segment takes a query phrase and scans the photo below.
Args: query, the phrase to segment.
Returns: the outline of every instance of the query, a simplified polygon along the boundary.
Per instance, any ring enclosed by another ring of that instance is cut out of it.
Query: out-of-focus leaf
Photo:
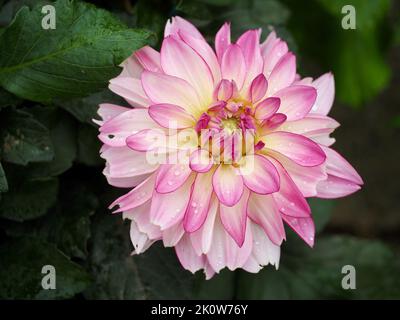
[[[101,143],[97,137],[98,133],[97,129],[91,126],[87,125],[81,124],[78,130],[78,156],[77,161],[83,164],[90,166],[100,166],[104,164],[104,160],[100,156],[99,154],[101,146]]]
[[[33,221],[22,223],[11,223],[5,227],[7,235],[14,237],[19,237],[28,235],[38,237],[50,243],[54,244],[63,252],[70,257],[76,257],[81,259],[85,259],[87,255],[87,243],[91,234],[90,217],[95,211],[98,205],[98,200],[83,182],[78,180],[75,185],[66,184],[61,186],[61,198],[52,212],[41,218]]]
[[[314,249],[299,247],[291,254],[285,254],[285,248],[283,248],[283,255],[279,271],[275,271],[271,268],[266,268],[257,275],[241,273],[239,279],[238,298],[245,299],[396,299],[400,298],[400,281],[397,276],[400,260],[389,248],[380,242],[337,236],[318,240]],[[355,266],[356,273],[356,290],[343,290],[342,285],[342,279],[347,274],[342,274],[342,268],[347,265]]]
[[[0,110],[5,107],[11,106],[15,106],[21,103],[22,99],[21,99],[17,97],[5,90],[1,88],[0,89]]]
[[[0,36],[0,82],[3,87],[17,95],[33,101],[49,101],[56,97],[67,98],[82,96],[98,91],[106,87],[108,80],[119,73],[118,64],[135,50],[147,44],[152,36],[150,32],[138,29],[129,29],[105,10],[99,9],[92,5],[77,1],[59,0],[54,3],[56,15],[56,29],[42,29],[42,23],[43,15],[41,11],[42,6],[36,6],[32,11],[25,7],[20,10],[11,24]]]
[[[34,115],[35,119],[39,120],[50,132],[50,136],[54,151],[54,158],[49,162],[33,164],[27,167],[26,177],[35,178],[55,176],[64,172],[70,168],[77,154],[77,142],[76,125],[72,118],[66,113],[56,108],[46,107],[35,107],[27,110]]]
[[[38,121],[30,114],[26,112],[10,108],[3,111],[2,110],[0,122],[0,149],[2,152],[2,158],[6,161],[18,164],[25,165],[29,162],[33,162],[50,161],[54,156],[53,146],[50,137],[49,130],[42,124]]]
[[[315,198],[311,198],[307,200],[309,204],[310,205],[317,233],[322,231],[329,221],[331,216],[332,211],[334,207],[334,202],[331,200],[321,199]]]
[[[215,297],[222,298],[231,298],[233,289],[232,276],[227,275],[218,276],[209,283],[200,283],[206,281],[203,274],[193,276],[181,267],[173,250],[155,244],[144,253],[136,256],[129,256],[132,250],[129,237],[129,228],[119,217],[103,215],[95,218],[91,252],[89,259],[89,267],[95,278],[95,284],[85,292],[85,297],[93,299],[186,299],[207,296],[208,300]],[[206,288],[210,288],[220,285],[219,290],[205,292]]]
[[[127,102],[115,94],[112,93],[108,88],[102,91],[83,98],[77,98],[70,100],[62,100],[56,101],[56,104],[70,113],[77,119],[81,122],[83,122],[97,127],[92,120],[94,119],[98,119],[97,111],[100,103],[110,103],[125,106],[127,105]]]
[[[32,180],[16,181],[14,184],[13,181],[9,181],[9,191],[2,195],[2,199],[0,203],[0,217],[15,221],[23,221],[37,218],[45,214],[55,203],[57,198],[58,184],[58,180],[55,178],[48,178],[50,179],[38,180]]]
[[[90,283],[90,277],[83,268],[71,261],[61,252],[54,246],[36,238],[27,237],[6,243],[0,247],[0,298],[5,299],[52,299],[69,298],[83,291]],[[52,290],[44,290],[41,284],[43,277],[47,274],[42,274],[42,268],[47,265],[54,266],[56,273],[56,289]]]
[[[1,164],[0,162],[0,192],[7,192],[8,190],[8,185],[5,173]]]

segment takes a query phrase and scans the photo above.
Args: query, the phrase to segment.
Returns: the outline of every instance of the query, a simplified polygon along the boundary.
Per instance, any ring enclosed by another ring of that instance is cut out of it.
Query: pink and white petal
[[[139,63],[140,63],[144,70],[146,70],[154,72],[162,72],[160,61],[160,53],[149,46],[145,46],[134,53]],[[140,77],[135,77],[138,78]]]
[[[246,67],[245,58],[242,51],[241,47],[235,44],[230,44],[226,50],[222,58],[221,67],[222,75],[223,79],[231,80],[235,82],[239,90],[241,89],[244,83],[246,76]]]
[[[193,175],[187,179],[183,185],[174,192],[161,194],[154,190],[150,214],[150,221],[160,227],[162,231],[182,221],[190,198],[192,186],[194,179],[194,175]]]
[[[328,175],[327,179],[318,183],[317,188],[317,197],[327,199],[333,199],[347,196],[361,189],[361,186],[355,183],[348,180],[331,175]]]
[[[297,78],[296,81],[292,84],[295,85],[305,85],[309,86],[311,85],[312,87],[313,78],[311,77],[307,77],[303,78],[302,79],[300,75],[297,75],[296,78]]]
[[[315,88],[308,86],[293,85],[277,92],[273,95],[281,99],[279,111],[287,116],[287,120],[290,121],[298,120],[303,118],[310,112],[311,108],[316,100],[317,92]]]
[[[155,128],[159,127],[149,115],[148,110],[144,109],[130,109],[129,111],[121,113],[120,114],[105,122],[99,129],[100,132],[99,137],[100,140],[107,145],[115,147],[119,147],[126,146],[126,139],[127,137],[140,131],[141,130],[151,128]]]
[[[216,35],[215,40],[215,46],[217,57],[220,64],[222,62],[222,58],[227,48],[228,48],[231,43],[231,36],[230,23],[226,22],[219,30]]]
[[[252,81],[250,89],[250,100],[254,103],[255,103],[261,100],[265,95],[267,91],[268,86],[268,82],[266,78],[263,74],[260,74]]]
[[[304,167],[297,164],[293,161],[279,153],[272,152],[268,153],[277,160],[285,169],[304,197],[315,197],[317,194],[317,184],[327,178],[326,170],[324,165],[315,166],[311,167]]]
[[[315,131],[324,130],[329,134],[338,127],[341,125],[335,120],[329,117],[315,114],[310,114],[305,117],[299,120],[293,121],[288,121],[283,124],[280,128],[280,130],[290,132],[307,136],[307,137]]]
[[[313,81],[311,85],[316,88],[317,92],[317,98],[311,110],[312,113],[323,115],[327,115],[332,107],[334,99],[335,91],[334,77],[332,73],[326,73],[317,79]]]
[[[228,101],[232,96],[234,92],[234,87],[232,81],[226,80],[227,79],[222,79],[215,89],[214,94],[215,99],[221,101]]]
[[[287,43],[279,39],[274,43],[274,44],[271,49],[265,50],[264,49],[263,56],[264,61],[263,72],[267,78],[268,77],[269,77],[272,71],[281,58],[288,52],[288,48]]]
[[[135,78],[119,76],[110,80],[109,89],[120,96],[124,98],[128,103],[134,107],[138,107],[147,108],[151,103],[146,95],[143,90],[142,85],[140,80]]]
[[[190,235],[191,237],[192,245],[197,253],[198,255],[202,254],[207,254],[211,248],[213,235],[214,231],[214,225],[216,220],[217,212],[219,209],[219,202],[215,195],[212,195],[209,205],[208,211],[206,215],[206,218],[200,229],[191,233]]]
[[[262,137],[262,140],[265,144],[265,150],[272,150],[281,154],[289,158],[298,164],[305,167],[320,165],[326,160],[326,155],[319,145],[311,140],[301,135],[280,131],[274,131]]]
[[[165,152],[168,148],[168,137],[164,130],[158,129],[145,129],[138,132],[128,136],[126,139],[126,145],[133,150],[140,151],[159,151]]]
[[[108,167],[108,175],[116,178],[120,178],[137,176],[154,172],[159,166],[155,164],[149,164],[144,153],[138,152],[131,149],[127,147],[112,147],[104,150],[103,151],[100,156],[107,161]]]
[[[247,216],[246,210],[250,193],[246,187],[239,202],[235,205],[230,207],[220,204],[220,215],[221,221],[225,229],[229,234],[235,241],[240,248],[243,244],[245,239]]]
[[[135,208],[142,205],[146,202],[151,199],[155,184],[156,174],[152,174],[140,184],[138,185],[132,190],[128,193],[120,197],[113,202],[109,207],[110,209],[118,205],[118,209],[113,212],[115,213],[125,211]]]
[[[238,203],[243,194],[244,186],[243,179],[238,170],[230,165],[220,164],[216,170],[213,175],[213,189],[221,203],[227,206],[233,206]]]
[[[195,121],[194,117],[181,107],[176,105],[170,104],[156,104],[150,106],[148,111],[151,118],[161,126],[167,128],[182,129],[192,127],[195,125]]]
[[[162,237],[163,245],[166,247],[173,247],[177,245],[177,244],[185,233],[183,226],[181,222],[179,222],[166,229],[162,231]]]
[[[178,163],[176,164],[165,164],[161,165],[158,171],[156,182],[156,191],[159,193],[169,193],[174,191],[181,187],[186,181],[192,172],[188,164]]]
[[[311,210],[307,202],[301,192],[291,178],[287,172],[279,162],[272,158],[269,158],[270,160],[275,166],[280,176],[280,190],[272,195],[281,213],[294,217],[301,218],[306,217],[310,217]]]
[[[268,79],[268,88],[267,95],[270,96],[274,95],[276,92],[291,85],[294,81],[296,76],[296,58],[294,54],[289,52],[283,56],[276,65],[272,71]]]
[[[155,242],[154,240],[150,240],[146,234],[139,231],[135,221],[133,220],[131,221],[130,232],[130,238],[132,243],[134,247],[134,252],[133,250],[132,254],[140,254],[144,252]]]
[[[106,103],[102,103],[104,104],[100,104],[97,113],[101,118],[101,120],[93,119],[93,122],[101,126],[106,122],[119,115],[120,114],[128,111],[132,109],[112,104]]]
[[[218,83],[221,79],[221,71],[219,63],[215,53],[208,43],[203,39],[196,38],[191,35],[185,30],[180,30],[179,35],[183,41],[187,44],[202,57],[208,66],[211,71],[214,81],[214,83]]]
[[[209,151],[208,151],[204,149],[198,149],[194,151],[193,151],[191,155],[190,156],[190,168],[194,171],[201,173],[204,173],[209,171],[213,165],[213,161],[209,154]]]
[[[192,233],[198,230],[202,226],[206,219],[209,211],[212,194],[212,188],[209,187],[212,183],[212,178],[213,172],[210,172],[202,174],[197,174],[193,187],[190,200],[185,215],[183,224],[186,232]]]
[[[167,37],[171,35],[175,36],[179,36],[179,31],[182,30],[186,32],[193,37],[199,39],[204,39],[202,35],[194,25],[188,21],[178,16],[176,16],[171,18],[171,21],[168,20],[165,27],[164,33],[164,37]]]
[[[189,113],[196,116],[200,111],[201,102],[194,88],[186,81],[182,79],[169,75],[144,71],[142,74],[141,79],[144,91],[152,102],[156,104],[170,104],[177,105],[185,109]]]
[[[151,174],[152,173],[148,174],[139,175],[128,177],[115,177],[109,174],[109,168],[108,163],[106,163],[106,167],[104,168],[103,173],[106,178],[108,183],[113,186],[123,188],[130,188],[134,187],[138,185],[148,178]]]
[[[273,197],[270,195],[260,195],[253,193],[250,196],[247,208],[247,214],[250,219],[262,227],[269,238],[274,244],[279,246],[286,237],[281,215]]]
[[[209,280],[214,276],[216,272],[215,271],[209,263],[206,257],[206,260],[204,268],[205,279],[208,280]]]
[[[204,60],[189,46],[181,40],[172,36],[169,36],[164,39],[161,49],[161,64],[164,71],[166,74],[180,78],[188,82],[195,90],[200,99],[201,106],[205,108],[211,102],[213,90],[213,78],[210,70]]]
[[[268,194],[276,192],[279,190],[279,175],[273,164],[265,157],[257,154],[252,154],[254,155],[249,155],[242,158],[239,169],[243,179],[244,184],[252,191],[259,194]]]
[[[142,65],[138,60],[135,53],[132,54],[132,55],[123,61],[120,65],[123,69],[119,75],[119,77],[129,77],[139,79],[141,74],[142,73],[144,69]]]
[[[256,29],[254,30],[249,30],[240,36],[236,43],[241,47],[245,59],[246,67],[246,76],[242,92],[244,94],[248,94],[252,82],[263,70],[263,58],[262,60],[260,45],[259,46],[260,39],[261,29]]]
[[[282,214],[282,217],[287,224],[307,243],[310,247],[314,247],[315,231],[315,227],[313,219],[311,217],[305,218],[297,218],[289,216]]]
[[[197,255],[193,248],[191,244],[190,237],[188,234],[185,234],[180,240],[175,247],[175,251],[181,264],[185,269],[190,271],[190,272],[194,273],[199,270],[204,268],[205,262],[205,256],[201,255]]]
[[[280,246],[273,244],[268,237],[265,232],[260,226],[253,222],[249,220],[249,227],[251,228],[253,236],[253,246],[252,255],[257,262],[261,266],[265,266],[269,264],[274,265],[277,270],[279,266],[280,254]]]
[[[332,175],[349,181],[359,185],[363,185],[363,180],[357,172],[351,165],[348,161],[343,158],[339,153],[332,149],[327,147],[322,146],[322,150],[323,149],[327,156],[326,166],[326,170],[329,175]]]
[[[255,111],[255,118],[259,120],[265,120],[271,117],[276,113],[280,106],[280,99],[276,97],[270,97],[266,99],[257,104]]]

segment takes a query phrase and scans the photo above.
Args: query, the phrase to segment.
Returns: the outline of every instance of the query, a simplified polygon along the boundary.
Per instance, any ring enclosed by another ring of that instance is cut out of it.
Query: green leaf
[[[317,233],[322,231],[329,221],[335,204],[334,201],[330,200],[314,198],[309,198],[311,199],[307,199],[310,206],[316,229]]]
[[[1,164],[0,162],[0,192],[7,192],[8,190],[8,185],[5,173]]]
[[[58,181],[55,177],[43,180],[32,180],[16,181],[14,184],[12,180],[9,181],[9,192],[2,195],[2,199],[0,203],[0,217],[15,221],[22,221],[34,219],[46,214],[48,210],[53,206],[57,199]]]
[[[100,154],[101,143],[97,136],[98,134],[98,129],[88,125],[80,124],[78,131],[78,156],[77,161],[88,166],[104,166],[104,160],[100,157],[99,152]]]
[[[72,166],[77,154],[77,143],[76,124],[72,117],[68,114],[57,108],[36,106],[27,110],[49,130],[51,142],[54,149],[54,157],[50,162],[36,163],[32,164],[26,168],[26,176],[30,178],[35,178],[55,176],[64,172]]]
[[[41,6],[36,6],[31,12],[27,7],[23,7],[17,14],[11,25],[0,35],[0,84],[9,91],[19,96],[30,100],[44,102],[49,101],[56,97],[61,98],[80,97],[105,88],[109,79],[116,76],[120,71],[118,64],[135,50],[147,44],[152,36],[150,32],[138,29],[129,29],[105,10],[99,9],[92,5],[75,1],[59,0],[54,3],[56,14],[56,29],[43,29],[41,24],[44,16],[41,12]]]
[[[71,298],[76,294],[82,292],[90,283],[90,277],[80,266],[71,261],[61,252],[54,246],[36,238],[25,237],[5,244],[0,247],[0,285],[0,298],[5,299],[50,299]],[[45,275],[41,273],[42,269],[46,265],[50,265],[54,266],[56,273],[56,290],[44,290],[41,285],[42,279]]]
[[[91,225],[90,216],[92,216],[98,206],[98,200],[87,185],[83,181],[77,180],[73,183],[67,183],[61,186],[61,196],[54,210],[42,218],[33,221],[21,223],[9,223],[5,229],[7,235],[14,237],[20,237],[26,235],[38,237],[50,243],[54,244],[69,257],[73,257],[85,259],[87,255],[87,243],[91,235]]]
[[[19,105],[22,101],[22,100],[5,90],[1,88],[0,89],[0,110],[5,107],[11,106],[15,106]]]
[[[1,113],[0,126],[0,148],[2,152],[2,158],[6,161],[18,164],[25,165],[30,162],[50,161],[54,156],[53,146],[51,142],[49,130],[38,121],[30,114],[26,112],[9,108]]]
[[[208,299],[219,298],[229,299],[233,294],[233,279],[231,275],[224,274],[217,276],[210,282],[205,283],[204,275],[199,273],[194,276],[189,272],[184,270],[180,264],[173,250],[169,248],[164,248],[159,244],[155,244],[144,253],[136,256],[129,256],[132,250],[129,237],[129,226],[118,217],[104,214],[95,218],[92,241],[93,245],[89,259],[89,267],[95,278],[95,284],[85,292],[85,296],[90,299],[187,299],[207,296]],[[204,292],[206,287],[211,288],[219,286],[218,290]]]
[[[299,247],[293,253],[285,252],[284,246],[281,264],[278,271],[267,267],[257,275],[241,273],[239,279],[238,298],[243,299],[396,299],[400,298],[400,280],[397,276],[400,260],[387,246],[378,241],[360,240],[355,238],[336,236],[318,240],[314,249]],[[341,285],[344,275],[341,268],[346,265],[351,265],[355,267],[356,273],[356,290],[344,290]]]

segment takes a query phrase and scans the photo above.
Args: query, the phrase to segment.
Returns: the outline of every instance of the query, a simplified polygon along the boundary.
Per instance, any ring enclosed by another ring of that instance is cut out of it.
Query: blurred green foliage
[[[396,272],[399,266],[399,258],[386,243],[343,236],[332,236],[322,231],[329,221],[334,201],[310,199],[318,234],[315,249],[310,249],[288,229],[279,272],[267,267],[257,275],[226,271],[207,282],[202,274],[193,275],[182,269],[173,251],[156,246],[141,256],[131,256],[128,227],[120,217],[110,215],[107,206],[120,193],[106,184],[102,174],[103,162],[98,155],[100,144],[97,138],[97,130],[92,122],[100,102],[126,104],[107,90],[107,81],[119,72],[118,64],[136,49],[146,44],[160,46],[165,22],[170,16],[179,14],[195,23],[212,43],[216,31],[224,21],[231,20],[234,37],[249,28],[263,28],[263,38],[274,28],[299,56],[301,71],[303,62],[311,61],[324,70],[334,70],[338,97],[349,105],[358,107],[381,92],[389,80],[390,72],[384,55],[392,42],[399,44],[400,20],[396,19],[397,29],[387,19],[392,3],[388,0],[336,0],[332,1],[322,0],[183,0],[95,1],[85,2],[61,0],[56,1],[58,21],[56,30],[49,32],[40,29],[41,11],[36,1],[13,0],[0,2],[0,148],[0,298],[46,299],[83,297],[89,299],[158,299],[218,298],[223,299],[340,298],[344,299],[375,298],[400,298],[400,284]],[[340,286],[342,276],[341,267],[347,263],[357,268],[357,291],[344,291]],[[40,286],[42,265],[53,264],[57,271],[57,290],[44,291]],[[341,6],[352,3],[357,10],[357,30],[341,29]],[[79,23],[72,24],[79,15]]]

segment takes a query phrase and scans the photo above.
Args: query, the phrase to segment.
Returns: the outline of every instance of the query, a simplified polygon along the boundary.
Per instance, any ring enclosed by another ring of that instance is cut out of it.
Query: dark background
[[[82,2],[57,1],[57,29],[51,33],[40,29],[41,5],[49,2],[12,0],[0,1],[0,216],[0,298],[7,299],[150,299],[236,298],[251,299],[377,299],[400,298],[400,190],[399,186],[400,74],[400,2],[393,0],[277,0],[89,1],[95,6],[88,6]],[[130,257],[131,247],[128,235],[129,226],[118,216],[112,216],[106,206],[125,191],[109,187],[101,173],[104,163],[98,156],[97,130],[91,121],[100,102],[126,104],[107,90],[107,81],[119,73],[118,64],[134,50],[148,43],[158,48],[166,20],[173,15],[181,15],[196,24],[210,41],[224,21],[231,21],[234,37],[249,28],[263,28],[263,38],[273,27],[297,55],[299,71],[302,75],[316,77],[328,71],[334,72],[337,90],[335,102],[330,115],[342,124],[333,135],[337,141],[334,147],[349,160],[363,177],[365,184],[361,191],[344,199],[330,200],[310,200],[318,230],[315,249],[310,249],[288,230],[288,241],[283,245],[280,270],[276,271],[268,265],[260,274],[253,275],[238,271],[226,271],[207,282],[202,274],[192,275],[181,268],[172,250],[156,245],[140,256]],[[95,64],[98,69],[65,67],[54,59],[60,50],[80,45],[68,58],[78,63]],[[53,264],[57,271],[57,289],[45,291],[40,286],[42,265]],[[343,265],[353,265],[357,272],[357,290],[343,290],[341,286]],[[348,3],[356,8],[357,30],[343,30],[341,8]],[[14,15],[24,4],[33,10],[22,13],[12,22]],[[135,39],[128,43],[114,34],[116,30]],[[98,38],[103,32],[105,40],[115,37],[115,41],[102,43]],[[73,22],[82,12],[86,12],[75,29]],[[24,62],[35,61],[29,67]]]

